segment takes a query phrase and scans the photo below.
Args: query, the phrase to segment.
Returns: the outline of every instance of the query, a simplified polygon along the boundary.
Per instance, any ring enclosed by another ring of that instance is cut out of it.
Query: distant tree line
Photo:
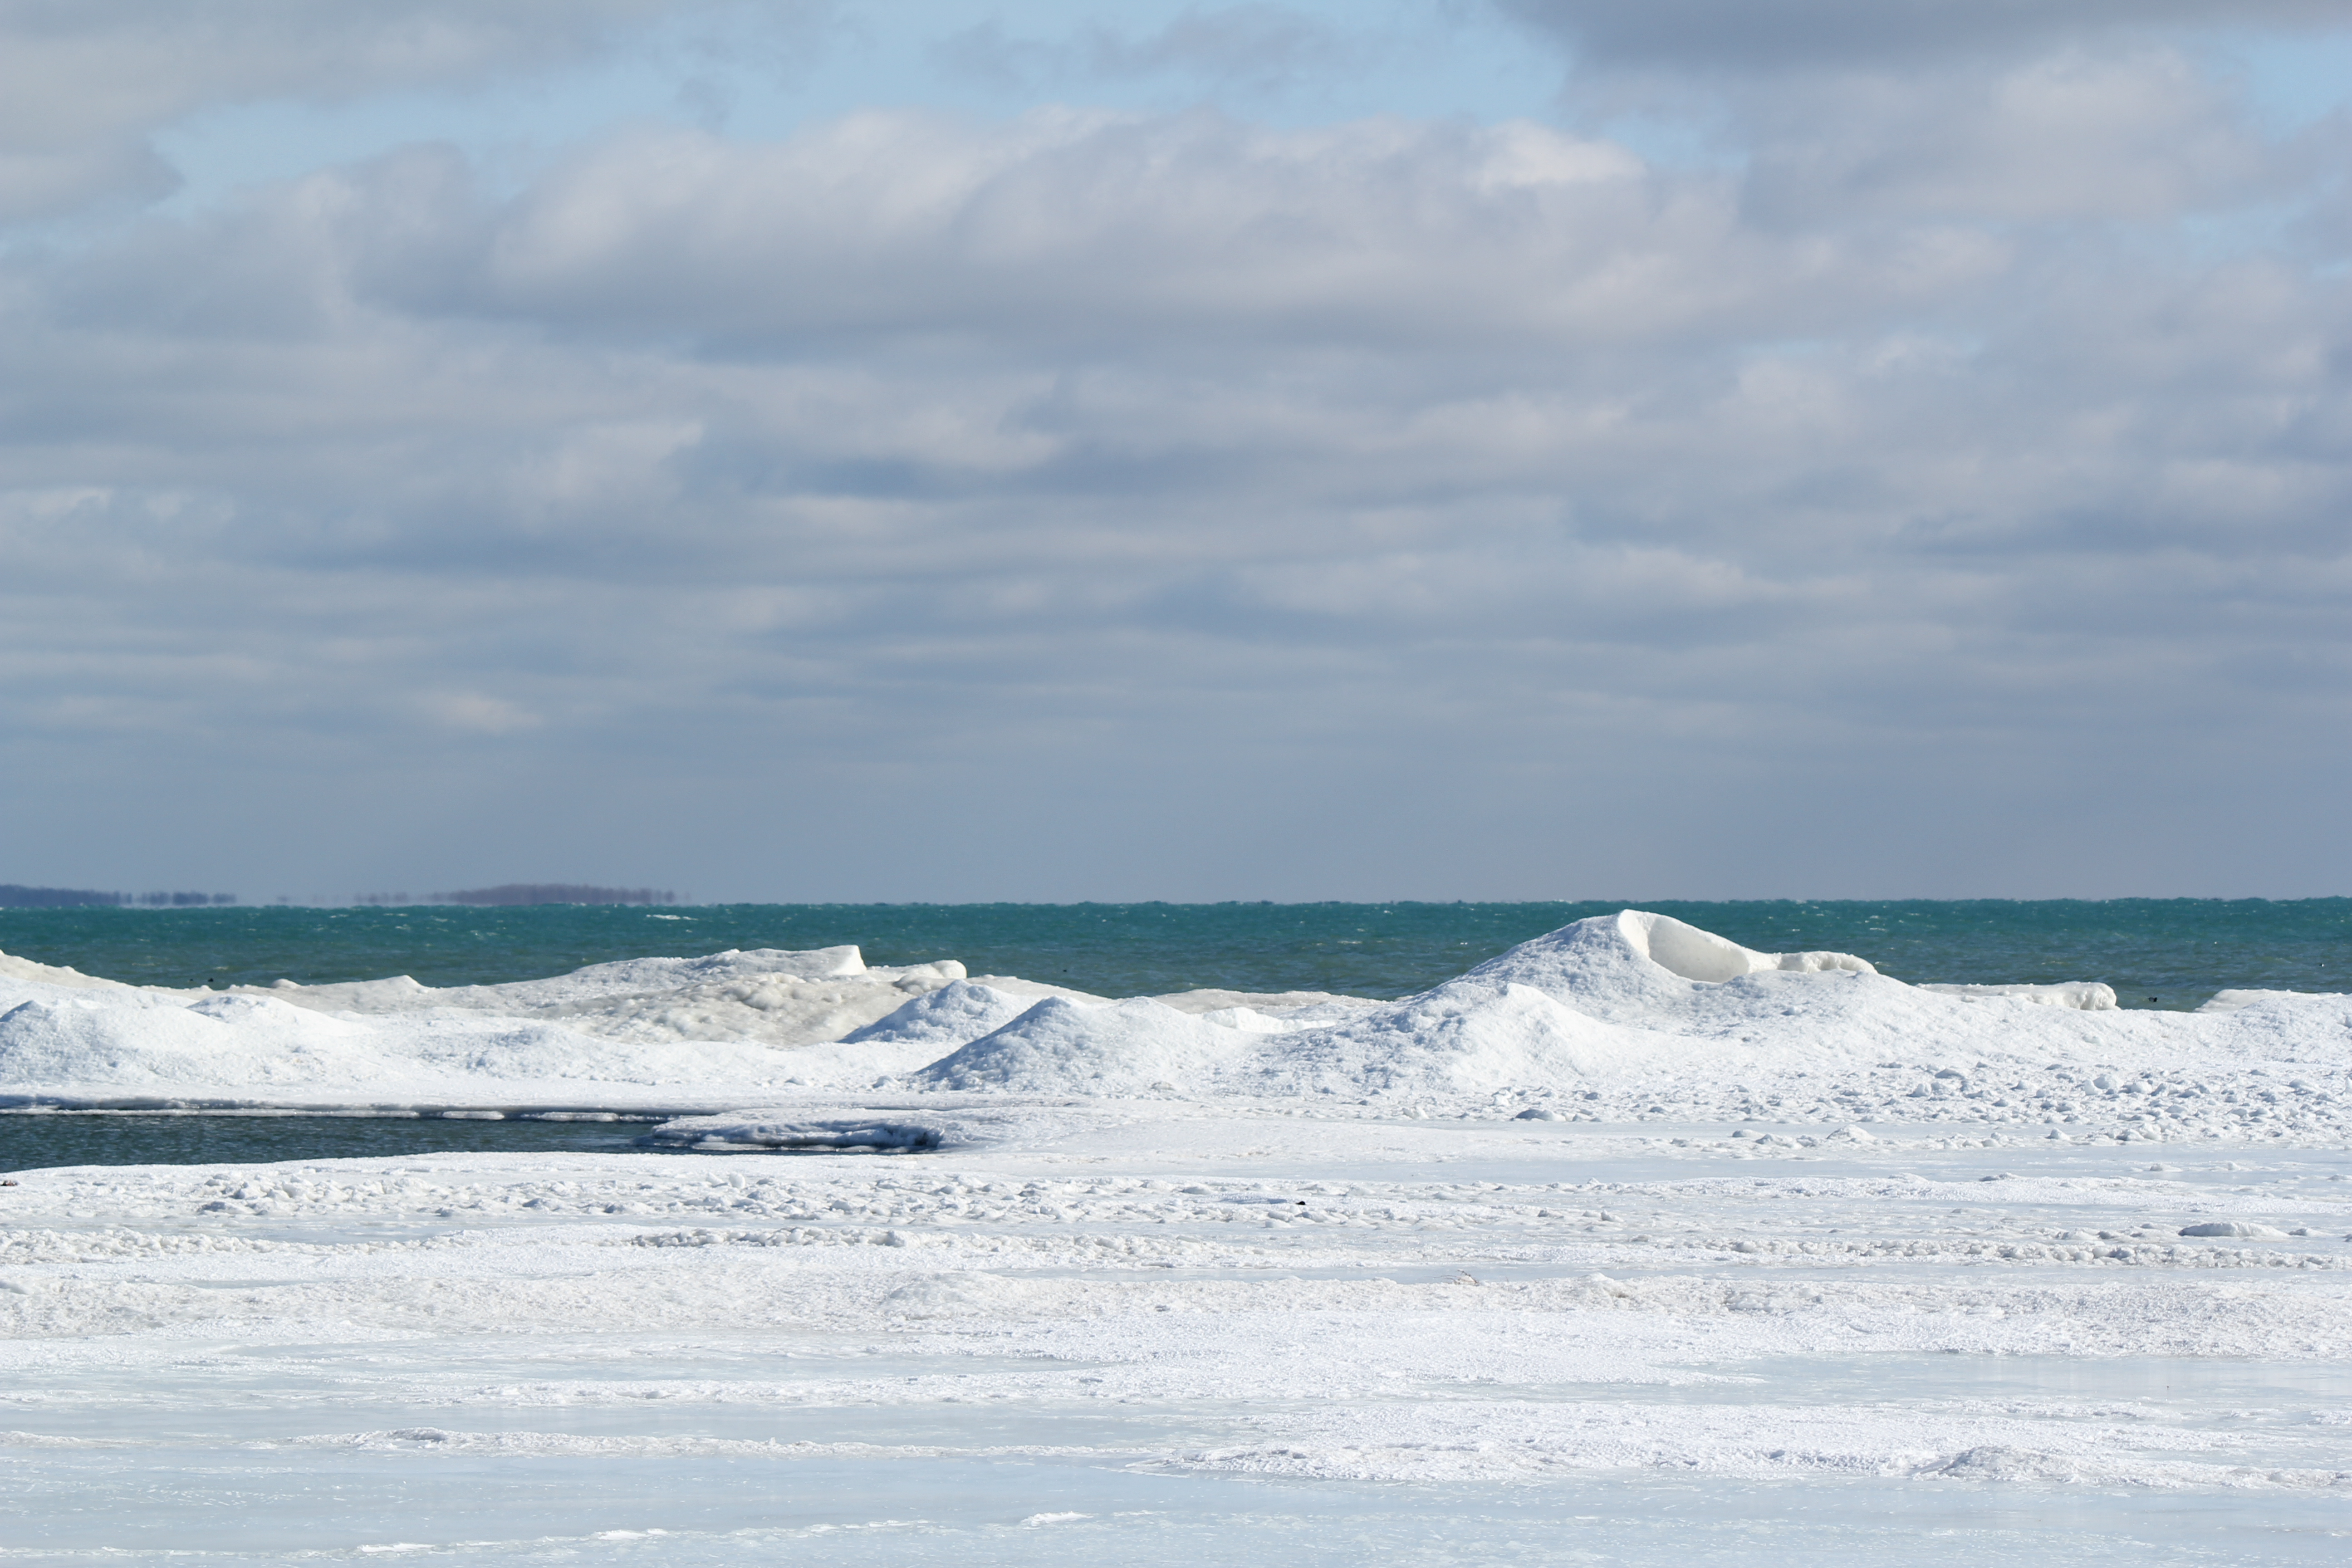
[[[418,902],[484,906],[515,906],[542,904],[675,904],[678,899],[674,891],[648,889],[624,889],[570,884],[509,884],[487,889],[435,892],[417,901],[405,892],[362,895],[356,901],[364,905],[402,906]]]
[[[186,908],[236,904],[236,895],[227,893],[208,894],[190,891],[158,891],[134,895],[100,890],[31,887],[0,883],[0,907],[25,908],[115,907]]]

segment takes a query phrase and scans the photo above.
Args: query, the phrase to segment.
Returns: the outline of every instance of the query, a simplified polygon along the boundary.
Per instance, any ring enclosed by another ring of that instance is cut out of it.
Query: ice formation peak
[[[1598,917],[1601,924],[1612,923],[1633,952],[1689,981],[1717,984],[1751,973],[1769,972],[1816,973],[1833,972],[1878,973],[1870,962],[1848,953],[1822,951],[1785,953],[1762,953],[1669,916],[1630,909],[1614,917]]]

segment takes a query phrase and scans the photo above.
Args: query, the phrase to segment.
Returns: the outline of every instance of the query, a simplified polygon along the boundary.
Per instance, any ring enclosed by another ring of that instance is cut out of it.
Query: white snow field
[[[0,1190],[0,1563],[2331,1563],[2352,1560],[2352,997],[2233,993],[2193,1015],[2119,1012],[2102,986],[1919,989],[1840,954],[1761,955],[1636,910],[1567,928],[1402,1002],[1209,993],[1116,1002],[936,966],[868,971],[853,950],[610,963],[555,981],[436,992],[402,981],[222,994],[142,990],[0,959],[0,1096],[16,1110],[262,1107],[520,1116],[661,1110],[660,1152],[26,1170]]]

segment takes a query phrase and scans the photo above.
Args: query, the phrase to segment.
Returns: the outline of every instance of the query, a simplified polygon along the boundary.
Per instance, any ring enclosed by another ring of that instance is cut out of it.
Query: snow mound
[[[1034,999],[1018,996],[983,983],[958,979],[939,989],[903,1004],[886,1016],[843,1037],[849,1043],[880,1042],[936,1045],[945,1053],[996,1032],[1037,1004]]]
[[[1569,1081],[1665,1059],[1683,1052],[1682,1041],[1597,1019],[1530,985],[1467,975],[1345,1024],[1270,1041],[1246,1072],[1264,1092],[1354,1094],[1479,1094],[1511,1086]]]
[[[855,944],[811,951],[732,950],[698,958],[649,958],[592,965],[562,976],[504,984],[434,988],[406,977],[305,987],[281,980],[266,994],[312,1011],[368,1016],[492,1016],[557,1021],[578,1032],[646,1045],[683,1041],[756,1041],[778,1047],[835,1040],[893,1012],[908,1000],[964,978],[964,967],[954,960],[902,967],[868,967]]]
[[[2184,1016],[2118,1012],[2109,988],[2093,984],[1933,989],[1905,985],[1849,953],[1759,953],[1663,915],[1633,910],[1583,921],[1528,942],[1430,991],[1392,1002],[1272,1013],[1234,1006],[1190,1016],[1155,1002],[1038,1004],[911,1076],[908,1087],[1039,1094],[1458,1097],[1559,1089],[1583,1081],[1642,1078],[1719,1082],[1726,1075],[1874,1068],[1889,1057],[1927,1065],[1932,1096],[1980,1093],[1951,1062],[2054,1063],[2173,1059],[2198,1047],[2217,1058],[2283,1058],[2343,1037],[2342,1019],[2308,1008],[2241,1007],[2235,1029],[2199,1028]],[[953,996],[935,1005],[940,1018],[973,1027],[999,1017],[1006,1003]],[[902,1008],[910,1030],[932,1009]]]
[[[1043,1002],[913,1076],[915,1087],[1006,1092],[1126,1095],[1171,1091],[1269,1095],[1470,1094],[1519,1085],[1559,1082],[1681,1060],[1737,1061],[1755,1055],[1735,1043],[1706,1042],[1597,1017],[1574,1005],[1596,990],[1609,1001],[1663,978],[1685,993],[1696,983],[1657,963],[1626,939],[1621,917],[1607,917],[1530,943],[1430,991],[1392,1003],[1332,1007],[1319,1001],[1287,1014],[1230,1006],[1193,1016],[1146,998],[1093,1008],[1056,999]],[[1865,974],[1834,955],[1804,954],[1801,964],[1738,948],[1749,973]],[[900,1011],[952,1016],[977,1005],[942,993]],[[1549,985],[1507,978],[1513,972],[1536,975]]]
[[[66,990],[86,990],[131,991],[134,988],[119,982],[84,974],[69,967],[47,965],[0,952],[0,984],[19,990],[34,987]]]
[[[941,1058],[997,1033],[1048,1000],[1059,1001],[1068,1009],[1089,1011],[1111,1005],[1107,1000],[1067,992],[1049,992],[1045,996],[1005,989],[1003,981],[958,981],[908,1002],[883,1018],[845,1037],[845,1043],[884,1043],[909,1047],[930,1044]],[[1251,994],[1223,991],[1197,991],[1169,997],[1132,999],[1131,1007],[1144,1003],[1220,1029],[1255,1034],[1288,1033],[1352,1017],[1381,1005],[1363,999],[1336,997],[1321,993]],[[1133,1032],[1131,1018],[1148,1019],[1147,1029],[1173,1025],[1156,1012],[1144,1009],[1100,1021],[1123,1038]],[[1066,1034],[1078,1027],[1066,1014],[1058,1009],[1045,1016]],[[980,1069],[976,1058],[955,1070],[961,1075],[993,1076],[999,1068]],[[1023,1077],[1034,1065],[1017,1069],[1002,1063],[1003,1070]],[[1219,1036],[1200,1036],[1200,1039],[1227,1045]]]
[[[0,1015],[0,1103],[74,1105],[373,1106],[645,1104],[651,1092],[711,1087],[739,1094],[773,1081],[777,1054],[763,1046],[684,1043],[656,1057],[548,1023],[482,1018],[373,1020],[320,1016],[267,996],[215,995],[194,1005],[114,1004],[109,999],[27,1000]]]
[[[1591,917],[1526,942],[1474,968],[1464,978],[1528,985],[1597,1016],[1637,1022],[1687,1003],[1699,986],[1714,986],[1755,974],[1876,974],[1874,965],[1854,955],[1821,952],[1785,954],[1759,952],[1667,916],[1629,910],[1613,916]]]
[[[1617,1115],[1692,1116],[1702,1102],[1748,1116],[1761,1079],[1839,1077],[1824,1121],[2116,1119],[2119,1137],[2175,1137],[2269,1119],[2299,1127],[2334,1114],[2342,1068],[2352,1059],[2352,996],[2236,991],[2194,1014],[2117,1010],[2105,985],[1910,986],[1845,953],[1763,953],[1654,912],[1625,910],[1542,935],[1423,993],[1396,1000],[1208,991],[1114,1002],[1010,977],[971,978],[952,961],[892,969],[866,966],[856,947],[625,961],[513,985],[432,988],[404,976],[358,984],[184,992],[118,985],[19,962],[0,976],[0,1106],[140,1105],[708,1110],[776,1103],[776,1096],[877,1089],[1120,1098],[1188,1096],[1480,1099],[1507,1114],[1572,1090],[1581,1103],[1615,1097]],[[801,1127],[762,1113],[744,1124]]]
[[[1138,998],[1089,1008],[1057,996],[1038,1002],[1001,1027],[926,1068],[910,1079],[917,1087],[940,1089],[989,1089],[1012,1092],[1135,1095],[1216,1081],[1256,1036],[1181,1013],[1152,999]]]
[[[263,998],[218,996],[190,1006],[156,1005],[143,998],[122,1005],[102,997],[25,1001],[0,1016],[0,1084],[100,1084],[115,1089],[172,1091],[193,1084],[225,1089],[249,1084],[291,1085],[328,1078],[377,1077],[381,1065],[357,1038],[364,1030]]]

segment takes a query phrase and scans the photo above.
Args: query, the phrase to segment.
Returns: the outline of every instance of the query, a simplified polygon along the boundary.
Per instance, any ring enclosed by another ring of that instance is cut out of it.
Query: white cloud
[[[2229,95],[2177,49],[2095,53],[2069,49],[1991,73],[1872,77],[1823,88],[1754,112],[1760,145],[1753,167],[1755,201],[1778,215],[1801,209],[1814,221],[1880,211],[2023,219],[2164,218],[2209,205],[2242,206],[2274,184],[2283,160],[2238,117]]]
[[[1741,71],[1817,70],[1870,61],[1907,66],[1951,61],[1956,56],[2036,50],[2071,39],[2179,28],[2342,27],[2344,15],[2333,0],[1495,0],[1503,11],[1570,41],[1596,63]]]
[[[430,722],[457,731],[489,735],[502,735],[540,727],[545,720],[512,702],[483,693],[461,690],[422,693],[415,700],[416,708]]]
[[[877,110],[766,142],[647,127],[615,132],[510,189],[453,148],[423,146],[0,260],[0,332],[12,351],[0,448],[0,714],[19,764],[0,805],[57,843],[186,841],[178,812],[353,887],[499,879],[590,842],[656,858],[580,871],[726,893],[896,897],[1389,893],[2314,890],[2314,847],[2342,844],[2326,762],[2347,717],[2352,312],[2325,162],[2257,135],[2228,87],[2172,45],[2074,40],[1968,65],[1841,67],[1819,97],[1728,87],[1745,159],[1694,173],[1557,127],[1389,119],[1281,131],[1225,115],[1045,110],[1003,124]],[[214,861],[79,870],[62,861],[16,880],[201,881]]]
[[[2000,269],[2003,247],[1982,236],[1941,230],[1773,237],[1741,223],[1739,190],[1722,179],[1655,177],[1622,148],[1520,122],[1492,128],[1376,121],[1300,132],[1274,132],[1204,113],[1151,119],[1045,112],[996,132],[919,116],[871,114],[778,146],[747,147],[688,131],[632,135],[585,153],[509,208],[482,216],[482,260],[470,273],[417,268],[426,288],[476,293],[406,299],[415,308],[477,307],[595,331],[667,330],[724,337],[731,353],[789,354],[860,340],[986,339],[1045,360],[1151,341],[1160,334],[1449,352],[1539,349],[1772,318],[1789,327],[1810,309],[1841,314],[1933,295]],[[407,234],[364,245],[397,254]]]

